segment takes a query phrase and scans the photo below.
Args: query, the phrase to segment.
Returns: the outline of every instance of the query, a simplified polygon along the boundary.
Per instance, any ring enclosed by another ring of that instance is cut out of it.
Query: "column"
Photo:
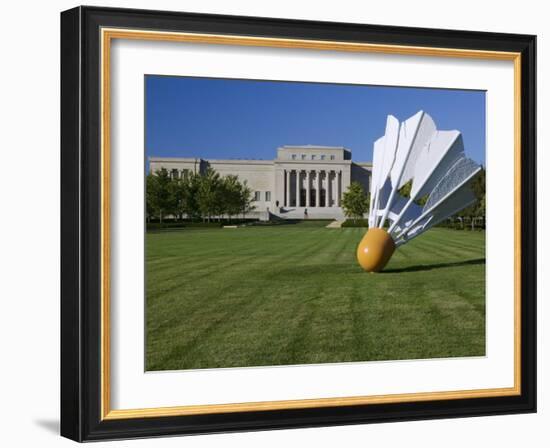
[[[333,201],[332,200],[334,196],[334,180],[332,176],[333,172],[335,171],[330,170],[328,174],[327,185],[327,192],[328,196],[327,205],[330,207],[334,207]]]
[[[320,183],[320,187],[322,191],[323,188],[323,183],[326,182],[327,172],[323,170],[321,174]],[[326,187],[325,190],[325,201],[323,206],[326,207],[327,203],[326,201],[327,197],[326,192]]]
[[[323,188],[323,178],[327,179],[326,178],[326,171],[323,170],[321,173],[320,180],[320,190],[324,189]],[[326,188],[325,191],[325,202],[323,206],[326,207],[327,202],[326,201]]]
[[[341,171],[338,171],[336,174],[336,206],[339,207],[340,207],[341,192]]]
[[[300,205],[300,171],[298,170],[296,170],[296,207],[299,207]]]
[[[289,208],[290,204],[290,175],[291,171],[285,169],[285,173],[286,179],[285,178],[286,188],[284,198],[284,206]]]
[[[316,181],[316,202],[315,200],[316,207],[320,207],[320,173],[322,173],[318,170],[315,171]]]
[[[306,173],[306,207],[310,207],[310,170],[307,170]]]

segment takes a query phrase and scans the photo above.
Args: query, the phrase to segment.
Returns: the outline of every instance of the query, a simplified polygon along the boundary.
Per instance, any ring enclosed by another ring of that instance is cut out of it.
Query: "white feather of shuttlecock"
[[[373,163],[370,198],[369,227],[383,227],[388,223],[388,231],[398,246],[410,240],[474,203],[476,199],[471,188],[471,182],[482,167],[465,156],[461,133],[455,130],[449,131],[438,131],[432,118],[422,110],[418,113],[401,123],[392,114],[387,117],[385,135],[374,143]],[[412,180],[410,198],[400,195],[399,190]],[[421,198],[427,199],[423,205],[418,205]]]

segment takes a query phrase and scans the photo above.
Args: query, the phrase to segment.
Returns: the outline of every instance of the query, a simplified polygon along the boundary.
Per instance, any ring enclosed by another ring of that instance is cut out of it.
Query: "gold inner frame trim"
[[[101,420],[193,415],[235,412],[296,409],[390,403],[510,396],[521,394],[521,53],[447,48],[311,40],[206,34],[150,31],[131,29],[101,28],[101,35],[101,239],[101,385]],[[111,409],[110,325],[110,131],[110,52],[112,39],[122,39],[265,47],[405,55],[514,61],[514,210],[515,214],[514,229],[514,383],[514,387],[397,394],[271,401],[127,409]]]

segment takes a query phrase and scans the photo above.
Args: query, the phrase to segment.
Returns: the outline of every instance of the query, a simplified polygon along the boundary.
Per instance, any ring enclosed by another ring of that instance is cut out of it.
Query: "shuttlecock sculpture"
[[[369,272],[378,272],[384,268],[396,249],[435,225],[474,203],[476,199],[471,188],[471,182],[481,169],[479,165],[465,156],[461,133],[455,130],[447,131],[438,131],[432,118],[422,110],[402,123],[393,116],[387,116],[385,135],[374,143],[374,149],[370,196],[369,229],[361,241],[357,249],[357,259],[362,268]],[[408,197],[400,193],[406,188],[411,188]]]

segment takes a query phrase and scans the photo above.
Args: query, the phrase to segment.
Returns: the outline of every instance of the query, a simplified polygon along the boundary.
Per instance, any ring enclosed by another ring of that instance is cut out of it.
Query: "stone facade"
[[[340,205],[342,196],[352,181],[360,182],[369,193],[372,164],[368,163],[359,163],[351,161],[351,152],[343,147],[308,146],[283,146],[277,149],[277,158],[273,160],[208,160],[197,158],[169,158],[153,157],[149,158],[150,170],[154,172],[164,168],[173,176],[184,176],[191,172],[203,173],[209,166],[221,175],[236,175],[242,181],[246,181],[255,196],[255,217],[266,218],[271,214],[284,219],[309,218],[323,218],[342,219],[344,215]]]

